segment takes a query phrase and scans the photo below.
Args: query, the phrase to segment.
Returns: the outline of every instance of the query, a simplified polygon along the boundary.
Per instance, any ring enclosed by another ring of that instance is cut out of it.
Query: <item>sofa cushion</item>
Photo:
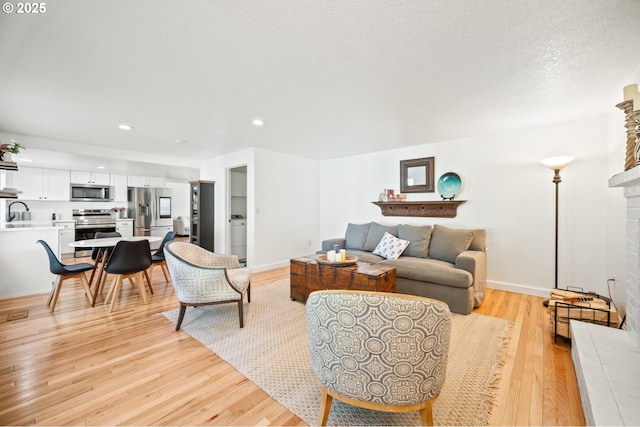
[[[481,251],[484,252],[486,248],[486,230],[482,229],[473,229],[474,236],[472,241],[469,247],[469,250]]]
[[[455,263],[456,258],[461,252],[466,251],[469,247],[473,238],[474,234],[473,230],[457,229],[450,228],[435,224],[431,239],[429,250],[429,257],[435,259]]]
[[[383,237],[380,242],[377,246],[372,253],[376,255],[379,255],[387,259],[397,259],[404,251],[410,243],[408,240],[404,240],[400,239],[393,235],[387,232],[385,232]]]
[[[450,263],[434,259],[427,259],[403,256],[395,260],[384,260],[380,262],[380,265],[392,266],[396,268],[396,275],[403,278],[417,281],[430,282],[442,285],[464,288],[469,288],[473,282],[473,277],[468,271],[456,268]]]
[[[372,252],[357,250],[347,250],[346,252],[348,255],[357,256],[359,261],[367,262],[374,264],[386,259],[378,255],[374,255]]]
[[[422,226],[402,225],[398,225],[398,232],[397,236],[401,239],[410,241],[409,245],[403,254],[405,256],[417,257],[422,258],[427,258],[429,250],[429,247],[433,229],[433,226]]]
[[[367,237],[364,246],[364,250],[373,252],[381,241],[386,231],[393,236],[398,236],[398,225],[390,226],[386,226],[379,224],[375,222],[372,222],[369,228]]]
[[[370,223],[362,224],[357,224],[349,223],[345,235],[345,249],[364,250],[364,246],[367,238],[370,225]]]

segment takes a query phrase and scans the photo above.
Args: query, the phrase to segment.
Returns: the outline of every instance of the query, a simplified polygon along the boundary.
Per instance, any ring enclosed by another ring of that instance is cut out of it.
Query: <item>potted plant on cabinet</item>
[[[11,154],[19,154],[20,150],[25,148],[25,147],[15,142],[13,142],[8,144],[4,143],[0,144],[0,161],[11,162]]]

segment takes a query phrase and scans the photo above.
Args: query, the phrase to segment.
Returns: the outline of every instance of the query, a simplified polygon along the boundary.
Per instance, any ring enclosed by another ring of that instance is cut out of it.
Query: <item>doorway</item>
[[[246,266],[247,248],[247,169],[246,165],[232,168],[228,170],[229,190],[229,216],[228,220],[229,224],[228,230],[229,253],[238,256],[241,265]]]

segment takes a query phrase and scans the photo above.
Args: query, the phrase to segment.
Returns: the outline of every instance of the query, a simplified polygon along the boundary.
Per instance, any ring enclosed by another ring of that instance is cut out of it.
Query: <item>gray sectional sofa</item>
[[[322,241],[322,253],[331,250],[336,244],[350,255],[358,256],[359,260],[372,263],[378,263],[395,267],[397,276],[396,289],[398,293],[417,295],[432,298],[446,302],[454,313],[470,314],[474,307],[479,307],[484,300],[486,279],[486,231],[482,229],[456,229],[443,226],[383,225],[372,222],[364,224],[348,224],[344,238],[335,238]],[[390,255],[379,246],[386,232],[399,239],[385,238],[385,244],[391,240],[396,244],[403,246],[409,241],[408,245],[397,259],[388,259],[373,252]]]

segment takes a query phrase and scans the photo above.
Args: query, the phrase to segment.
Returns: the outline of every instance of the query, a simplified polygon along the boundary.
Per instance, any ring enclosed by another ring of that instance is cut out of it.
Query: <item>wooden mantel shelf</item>
[[[398,202],[371,202],[380,207],[383,216],[434,217],[452,218],[456,217],[458,206],[466,202],[464,200],[458,201],[420,201]]]

